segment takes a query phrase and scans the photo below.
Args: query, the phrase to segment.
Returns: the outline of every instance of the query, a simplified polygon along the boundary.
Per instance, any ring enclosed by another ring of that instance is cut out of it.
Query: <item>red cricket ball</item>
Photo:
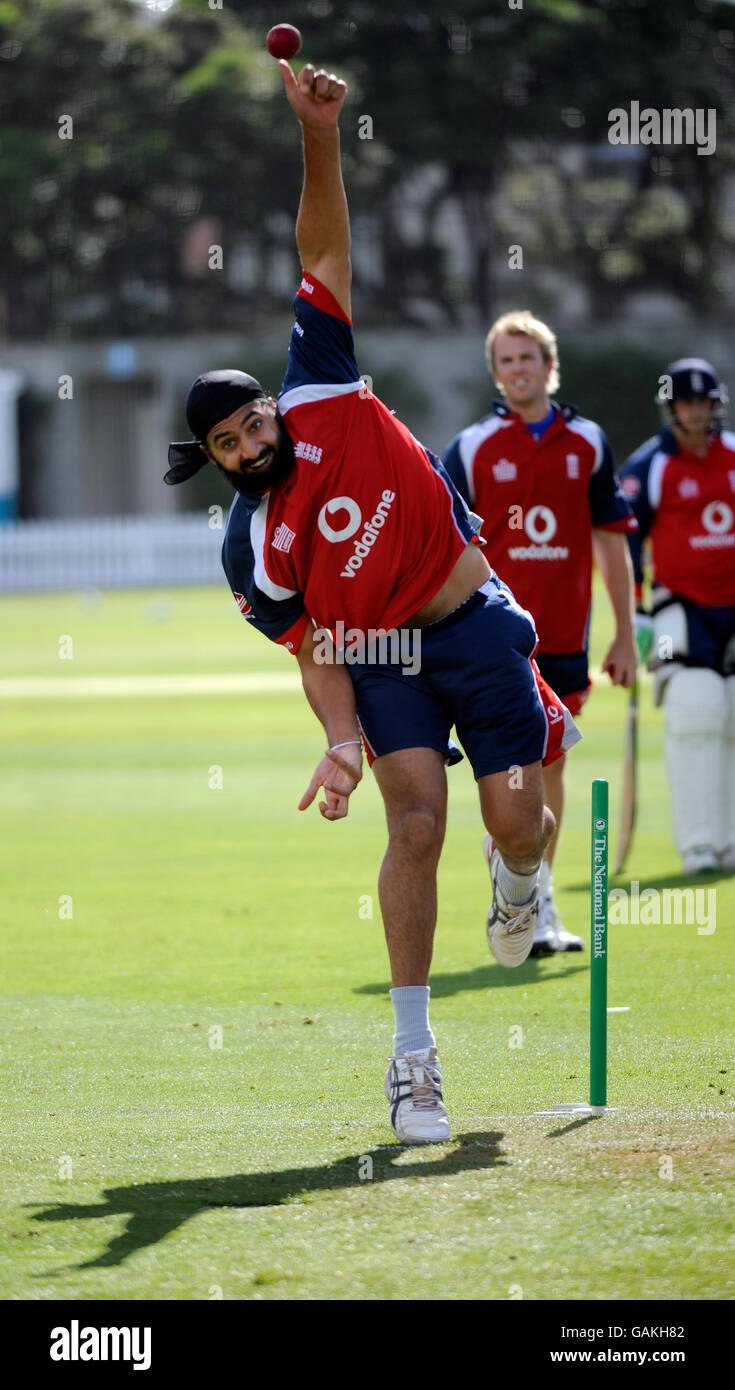
[[[286,23],[273,26],[269,31],[266,38],[266,45],[270,54],[277,59],[289,59],[296,55],[301,48],[302,42],[301,34],[296,27]]]

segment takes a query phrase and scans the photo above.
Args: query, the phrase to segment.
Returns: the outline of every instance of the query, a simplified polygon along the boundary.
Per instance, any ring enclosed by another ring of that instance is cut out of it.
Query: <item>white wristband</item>
[[[329,751],[335,751],[340,748],[347,746],[354,745],[362,746],[359,738],[342,742],[335,745],[331,745]]]

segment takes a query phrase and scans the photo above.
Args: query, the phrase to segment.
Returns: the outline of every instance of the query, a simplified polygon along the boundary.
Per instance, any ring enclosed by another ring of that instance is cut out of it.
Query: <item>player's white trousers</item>
[[[733,753],[735,743],[735,678],[726,679],[708,668],[687,668],[674,673],[668,683],[665,698],[665,754],[671,801],[675,843],[681,855],[698,847],[710,847],[721,853],[733,833],[733,815],[735,808]]]
[[[724,758],[724,776],[725,824],[724,847],[728,852],[728,862],[735,864],[735,674],[725,679],[727,709]]]

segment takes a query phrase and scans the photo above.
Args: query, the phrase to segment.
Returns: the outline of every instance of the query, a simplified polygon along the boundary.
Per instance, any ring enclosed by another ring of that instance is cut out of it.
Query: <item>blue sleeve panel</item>
[[[222,549],[222,562],[225,573],[241,612],[251,624],[273,642],[279,642],[306,613],[301,594],[294,594],[282,599],[276,599],[264,593],[258,586],[255,579],[255,558],[250,536],[250,522],[253,509],[239,496],[231,509]]]
[[[348,321],[325,311],[299,294],[294,299],[295,322],[292,330],[288,354],[288,363],[280,394],[304,385],[346,383],[360,380],[360,375],[355,358],[352,328]]]
[[[648,492],[648,481],[651,462],[654,456],[661,446],[661,436],[657,435],[647,441],[627,459],[620,473],[620,477],[624,491],[638,522],[639,530],[628,535],[636,585],[643,583],[642,546],[652,526],[655,514],[650,504]]]
[[[443,453],[443,460],[444,468],[454,486],[466,503],[468,507],[472,506],[473,500],[470,495],[465,468],[461,459],[460,446],[461,435],[457,435],[446,447]]]
[[[611,447],[604,433],[600,430],[602,449],[602,461],[590,477],[588,491],[592,527],[600,527],[613,526],[630,516],[631,509],[620,487],[615,473]]]

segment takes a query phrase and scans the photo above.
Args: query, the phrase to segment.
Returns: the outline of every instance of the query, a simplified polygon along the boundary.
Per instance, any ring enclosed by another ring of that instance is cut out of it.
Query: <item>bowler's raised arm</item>
[[[303,136],[304,179],[296,226],[296,239],[303,269],[316,277],[330,290],[347,316],[351,319],[351,276],[349,215],[341,168],[338,120],[347,90],[346,84],[333,74],[306,64],[296,78],[288,62],[283,60],[279,63],[287,98],[301,124]]]

